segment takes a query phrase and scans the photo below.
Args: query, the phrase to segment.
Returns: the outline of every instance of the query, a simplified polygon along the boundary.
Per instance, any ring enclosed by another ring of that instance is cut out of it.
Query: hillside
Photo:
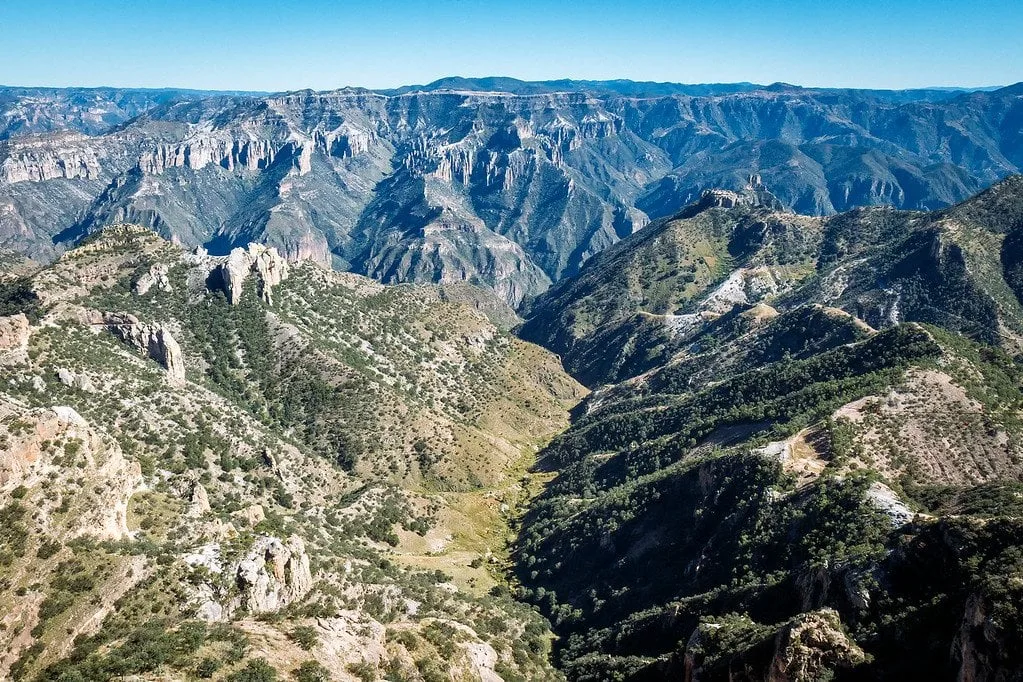
[[[541,446],[561,428],[583,391],[547,352],[507,335],[508,312],[486,292],[411,286],[392,288],[305,262],[289,264],[273,250],[255,244],[223,258],[187,252],[138,226],[118,225],[101,231],[48,266],[25,265],[0,277],[0,604],[0,677],[18,680],[197,679],[379,679],[558,679],[546,656],[550,635],[544,620],[508,596],[505,574],[507,526],[534,485],[525,470]]]
[[[203,245],[219,255],[252,242],[274,244],[289,260],[311,259],[385,282],[465,282],[490,286],[513,308],[577,271],[588,258],[641,229],[649,220],[672,215],[712,187],[740,191],[758,174],[784,210],[825,216],[860,206],[884,205],[927,211],[953,204],[1021,168],[1023,147],[1016,122],[1023,102],[1018,87],[979,92],[817,90],[785,85],[686,86],[571,81],[527,84],[509,79],[448,79],[431,85],[379,93],[361,89],[267,95],[97,91],[57,93],[10,90],[5,108],[13,122],[0,149],[0,246],[16,247],[35,259],[49,260],[102,226],[121,222],[141,223],[189,247]]]
[[[938,324],[983,341],[1017,349],[1023,329],[1023,309],[1017,296],[1020,224],[1018,198],[1023,195],[1023,176],[1013,176],[959,205],[930,213],[898,211],[882,207],[860,209],[826,218],[812,218],[780,211],[778,202],[760,186],[751,185],[739,193],[713,191],[677,215],[656,222],[589,261],[577,277],[564,280],[524,307],[521,335],[558,353],[570,371],[590,386],[619,381],[651,369],[690,347],[696,348],[739,305],[770,304],[750,310],[749,315],[775,315],[773,308],[812,304],[843,309],[876,329],[908,320]]]
[[[867,208],[825,219],[786,215],[764,194],[713,192],[675,217],[655,223],[591,260],[576,277],[560,283],[529,307],[523,333],[563,355],[567,367],[596,389],[576,412],[571,426],[542,451],[539,469],[554,476],[523,522],[516,555],[524,596],[550,616],[559,639],[555,658],[570,680],[1017,679],[1023,672],[1018,654],[1023,482],[1023,371],[1019,368],[1020,304],[1015,283],[1023,179],[1014,177],[957,206],[930,214]]]
[[[963,202],[930,212],[868,207],[830,216],[797,216],[754,174],[737,190],[713,189],[680,211],[610,245],[516,313],[494,289],[461,282],[389,285],[253,242],[220,255],[170,242],[144,226],[121,223],[98,229],[48,264],[0,251],[0,678],[29,681],[137,679],[141,681],[550,680],[1012,680],[1021,677],[1023,541],[1023,284],[1023,176],[1011,176]]]

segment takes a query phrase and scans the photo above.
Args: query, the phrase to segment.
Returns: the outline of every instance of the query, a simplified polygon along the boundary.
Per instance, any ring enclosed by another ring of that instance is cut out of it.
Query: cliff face
[[[271,243],[289,260],[311,258],[389,281],[476,282],[494,286],[512,306],[577,270],[586,259],[658,217],[671,214],[712,186],[740,191],[756,173],[784,207],[818,215],[880,203],[915,209],[945,206],[1018,169],[1023,156],[1023,141],[1008,123],[1020,115],[1023,99],[1011,89],[940,98],[929,92],[902,94],[784,88],[741,89],[711,94],[678,93],[638,98],[592,88],[585,91],[505,92],[439,89],[385,95],[361,90],[269,96],[221,96],[157,102],[136,119],[95,137],[59,132],[10,139],[0,150],[0,241],[47,258],[103,224],[125,221],[142,223],[188,246],[205,245],[217,254],[254,241]]]
[[[136,116],[157,105],[175,99],[200,99],[218,93],[168,89],[69,88],[20,87],[0,87],[0,141],[16,136],[64,130],[70,130],[92,135],[101,133]]]

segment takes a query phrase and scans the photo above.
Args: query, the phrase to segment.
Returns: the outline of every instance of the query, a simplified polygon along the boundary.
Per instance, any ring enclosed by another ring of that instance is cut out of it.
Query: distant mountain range
[[[755,175],[785,210],[825,216],[859,206],[882,204],[927,211],[955,203],[1023,167],[1023,85],[987,90],[930,89],[897,91],[800,88],[792,85],[639,83],[630,81],[520,81],[508,78],[450,79],[379,92],[364,89],[276,94],[163,90],[0,88],[0,244],[48,261],[103,225],[126,221],[147,225],[172,241],[221,253],[236,245],[260,241],[278,246],[289,258],[310,258],[390,283],[463,281],[490,286],[514,307],[574,272],[590,257],[655,219],[674,213],[712,187],[743,191]]]

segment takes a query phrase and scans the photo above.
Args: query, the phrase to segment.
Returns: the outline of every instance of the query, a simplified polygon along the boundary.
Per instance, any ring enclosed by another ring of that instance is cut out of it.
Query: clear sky
[[[347,85],[384,87],[427,82],[443,76],[503,75],[534,80],[558,78],[652,80],[686,82],[786,82],[811,86],[898,88],[940,85],[1002,85],[1023,80],[1023,2],[1016,0],[744,0],[692,2],[688,0],[577,0],[571,3],[534,0],[139,0],[0,0],[0,83],[9,85],[178,87],[250,90],[330,89]]]

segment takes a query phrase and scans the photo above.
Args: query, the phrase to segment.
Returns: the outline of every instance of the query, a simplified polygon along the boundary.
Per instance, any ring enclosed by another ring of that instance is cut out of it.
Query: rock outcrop
[[[242,559],[227,563],[222,556],[220,545],[215,543],[203,546],[184,556],[185,563],[198,571],[192,600],[196,607],[198,617],[208,621],[217,621],[227,619],[240,608],[254,614],[272,613],[304,597],[312,587],[310,563],[303,541],[297,536],[292,536],[286,541],[266,535],[257,537]]]
[[[83,373],[77,373],[66,368],[58,368],[56,373],[59,381],[67,387],[72,388],[88,393],[93,393],[96,389],[94,384],[89,376]]]
[[[105,313],[102,317],[102,325],[114,335],[159,363],[167,370],[168,379],[172,384],[181,385],[185,380],[185,363],[180,347],[167,328],[163,325],[142,323],[134,315],[119,313]]]
[[[253,272],[257,275],[259,294],[265,302],[272,303],[272,289],[288,278],[289,268],[287,260],[281,256],[275,247],[269,247],[251,242],[247,249],[235,248],[213,268],[207,281],[209,288],[222,290],[230,303],[235,306],[241,299],[244,283]]]
[[[12,316],[0,317],[0,354],[9,353],[22,353],[26,351],[30,335],[30,324],[28,319],[24,314],[20,313]]]
[[[243,560],[238,563],[234,573],[240,593],[241,605],[253,614],[274,612],[306,595],[312,586],[309,558],[301,538],[293,536],[284,542],[275,537],[261,536],[255,542]]]
[[[209,286],[213,289],[219,289],[223,291],[229,303],[235,305],[240,301],[244,283],[251,271],[252,264],[245,250],[240,248],[234,248],[226,259],[214,268],[209,279]]]
[[[865,654],[848,636],[842,629],[838,613],[830,608],[814,612],[802,614],[785,625],[776,637],[776,652],[766,679],[770,682],[808,682],[825,678],[836,669],[853,667],[865,661]]]
[[[892,489],[878,481],[874,481],[866,492],[866,502],[888,517],[894,527],[901,526],[913,520],[915,513],[899,497]]]
[[[260,293],[265,302],[272,303],[272,289],[283,282],[288,277],[289,269],[287,260],[280,256],[276,248],[263,246],[256,244],[249,244],[249,255],[254,259],[253,268],[259,277],[260,285]]]
[[[163,292],[170,292],[172,288],[168,277],[169,269],[167,265],[162,263],[156,263],[151,266],[149,271],[140,276],[134,286],[135,293],[140,296],[145,295],[154,287]]]

